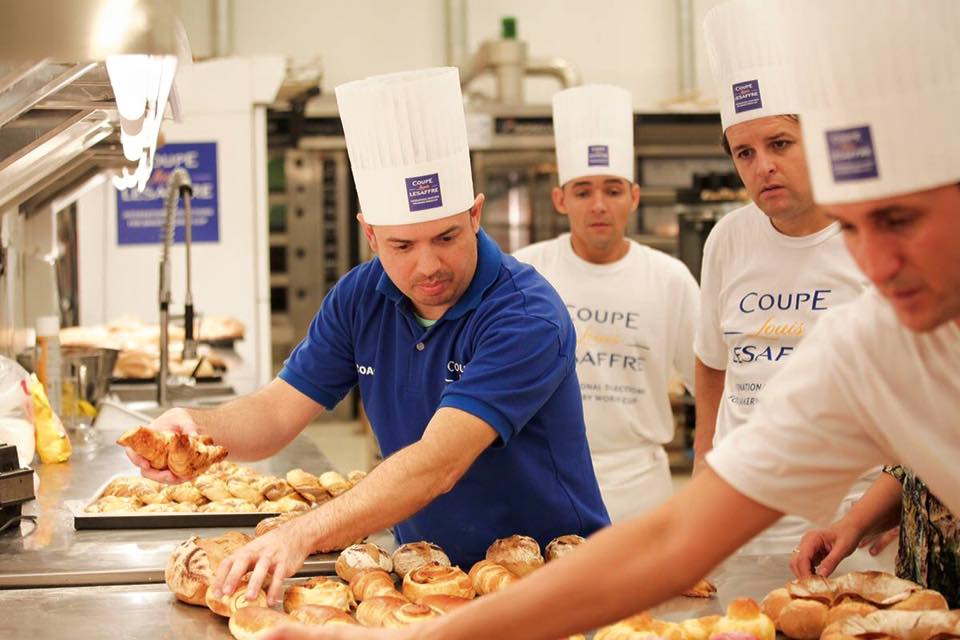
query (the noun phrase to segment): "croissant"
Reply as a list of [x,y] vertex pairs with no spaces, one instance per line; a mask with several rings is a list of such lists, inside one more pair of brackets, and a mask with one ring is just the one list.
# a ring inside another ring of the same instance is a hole
[[421,599],[421,604],[429,607],[440,614],[445,614],[459,607],[469,603],[470,599],[461,597],[441,594],[425,596]]
[[384,618],[382,626],[388,628],[395,628],[402,627],[414,624],[437,617],[441,614],[427,606],[419,604],[408,603],[393,611]]
[[159,470],[168,469],[178,477],[192,477],[198,475],[213,464],[222,460],[227,454],[227,449],[213,444],[209,437],[201,437],[179,433],[155,431],[143,426],[139,426],[124,433],[116,441],[119,445],[130,448],[149,461],[152,467]]
[[253,606],[268,607],[267,596],[263,590],[258,591],[256,599],[252,601],[248,601],[246,597],[246,592],[249,582],[245,579],[240,582],[232,595],[224,595],[219,598],[214,598],[212,590],[207,589],[205,597],[205,602],[209,609],[218,615],[229,618],[240,609],[249,606]]
[[319,605],[306,605],[290,612],[291,617],[303,624],[314,626],[320,626],[334,624],[351,624],[356,625],[357,623],[351,616],[340,609],[334,607]]
[[395,610],[410,602],[403,597],[387,596],[373,596],[362,601],[359,605],[356,612],[356,618],[359,623],[366,627],[382,627],[384,619]]
[[357,606],[352,593],[347,585],[337,580],[323,576],[319,576],[288,588],[284,595],[283,602],[284,610],[289,613],[306,605],[321,605],[333,607],[345,611],[349,611]]
[[390,575],[381,569],[364,569],[356,573],[349,583],[350,588],[357,601],[362,601],[375,596],[388,596],[403,597],[397,589]]
[[408,572],[431,562],[435,562],[447,566],[451,565],[449,558],[439,546],[429,542],[421,541],[401,545],[393,554],[392,559],[394,570],[401,579],[405,577]]
[[540,551],[539,542],[527,536],[515,535],[508,538],[498,539],[487,549],[486,558],[505,567],[519,577],[525,576],[543,565],[544,561]]
[[435,563],[431,563],[408,573],[403,581],[402,591],[403,595],[413,602],[419,602],[423,596],[441,594],[463,597],[469,599],[475,597],[476,593],[469,576],[457,567],[450,567]]
[[519,578],[504,567],[489,560],[482,560],[475,564],[470,570],[469,575],[473,586],[478,594],[483,595],[497,591],[510,585],[517,581]]

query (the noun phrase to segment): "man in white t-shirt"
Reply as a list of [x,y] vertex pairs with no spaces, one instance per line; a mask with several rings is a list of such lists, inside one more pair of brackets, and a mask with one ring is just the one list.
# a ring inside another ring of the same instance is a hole
[[[745,423],[763,400],[763,390],[772,376],[782,369],[804,338],[828,309],[855,300],[868,284],[844,246],[839,227],[813,199],[793,92],[780,81],[784,73],[776,58],[756,57],[772,34],[759,29],[748,44],[736,38],[707,38],[708,53],[719,90],[724,149],[731,158],[753,202],[722,217],[705,243],[701,280],[701,311],[696,338],[697,423],[695,437],[695,473],[703,467],[703,459],[713,446]],[[787,516],[741,549],[744,554],[785,553],[794,548],[811,524],[802,518]],[[844,506],[861,496],[875,473],[854,485]]]
[[[705,18],[708,26],[731,14],[751,27],[774,30],[785,39],[782,54],[792,60],[789,79],[796,83],[815,198],[841,225],[849,251],[875,286],[855,301],[829,311],[767,387],[764,398],[747,424],[727,436],[706,458],[707,465],[681,493],[650,514],[604,529],[563,559],[550,563],[513,586],[411,629],[384,633],[343,628],[333,632],[305,632],[294,637],[347,640],[466,639],[480,638],[548,640],[591,629],[649,608],[683,591],[786,511],[825,522],[858,474],[879,463],[900,463],[913,469],[952,512],[960,513],[960,474],[955,473],[960,451],[960,171],[960,131],[953,122],[960,109],[960,4],[953,0],[925,0],[921,12],[911,0],[811,0],[779,2],[735,0],[713,8]],[[718,35],[749,45],[751,33],[727,32]]]
[[534,266],[556,288],[569,309],[578,333],[577,366],[591,455],[605,504],[613,522],[622,521],[658,506],[672,495],[672,482],[664,445],[674,437],[674,421],[668,394],[668,381],[675,370],[689,390],[693,388],[693,339],[698,303],[697,284],[683,262],[624,237],[628,220],[636,210],[641,192],[634,181],[633,115],[631,94],[622,88],[606,85],[588,85],[559,92],[553,99],[553,115],[560,185],[552,190],[555,209],[570,220],[571,233],[520,249],[514,256]]

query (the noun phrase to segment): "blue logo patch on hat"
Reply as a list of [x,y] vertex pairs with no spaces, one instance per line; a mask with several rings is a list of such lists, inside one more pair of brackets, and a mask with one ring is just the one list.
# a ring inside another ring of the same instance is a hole
[[734,84],[732,87],[734,103],[735,113],[739,113],[762,108],[762,99],[757,79]]
[[608,145],[588,145],[588,166],[604,166],[609,167],[610,163],[609,158],[609,149]]
[[852,181],[879,177],[878,166],[869,125],[850,128],[826,131],[828,149],[834,182]]
[[409,208],[410,212],[412,212],[441,207],[443,203],[438,174],[435,173],[421,176],[410,177],[405,179]]

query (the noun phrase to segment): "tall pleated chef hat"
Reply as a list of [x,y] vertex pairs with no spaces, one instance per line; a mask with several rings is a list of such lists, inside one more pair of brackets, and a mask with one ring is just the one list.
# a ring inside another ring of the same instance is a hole
[[[785,9],[795,8],[796,3],[785,0],[730,0],[711,9],[705,16],[703,24],[707,54],[717,87],[722,126],[724,131],[732,125],[769,116],[797,114],[798,100],[796,88],[785,68],[795,54],[792,44],[797,38],[775,25],[782,17]],[[819,46],[819,40],[810,39],[806,42],[808,47]]]
[[813,0],[804,3],[804,10],[780,22],[783,28],[810,35],[810,44],[796,62],[795,76],[801,93],[801,123],[815,200],[828,205],[890,197],[960,182],[960,3],[956,0],[852,0]]
[[474,202],[474,194],[463,104],[458,69],[449,67],[427,69],[376,76],[338,86],[335,92],[364,220],[371,225],[400,225],[432,221],[469,210]]
[[564,184],[573,179],[586,176],[607,175],[621,177],[630,182],[634,182],[633,110],[631,93],[623,88],[609,85],[585,85],[557,92],[553,98],[553,121],[560,185]]

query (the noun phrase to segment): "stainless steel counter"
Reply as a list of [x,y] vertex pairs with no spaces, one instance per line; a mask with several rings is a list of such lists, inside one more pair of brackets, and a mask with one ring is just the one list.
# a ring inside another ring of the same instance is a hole
[[[114,444],[117,433],[97,432],[95,441],[82,448],[76,448],[69,463],[36,466],[39,478],[38,499],[24,505],[24,513],[38,515],[37,524],[21,523],[20,530],[0,535],[0,588],[163,582],[163,570],[170,553],[177,544],[191,535],[212,536],[222,534],[226,528],[75,531],[73,524],[73,516],[65,505],[66,500],[86,500],[110,477],[119,473],[137,473],[120,447]],[[317,474],[332,468],[331,464],[309,439],[301,435],[282,451],[270,459],[248,465],[262,472],[283,475],[290,469],[300,467]],[[324,554],[310,557],[302,570],[303,576],[332,572],[336,555]]]
[[[201,607],[190,606],[176,601],[163,584],[79,587],[43,589],[16,589],[0,591],[0,617],[6,618],[15,612],[15,637],[42,640],[73,640],[77,638],[111,637],[118,640],[129,638],[189,638],[211,639],[230,638],[226,620]],[[769,591],[782,585],[792,578],[788,565],[789,556],[732,557],[710,576],[718,588],[717,598],[709,599],[677,598],[651,610],[655,617],[675,621],[723,612],[733,598],[748,596],[758,601]],[[861,568],[854,557],[841,570]]]

